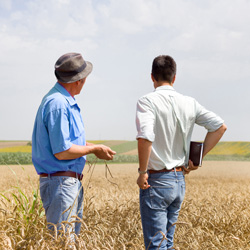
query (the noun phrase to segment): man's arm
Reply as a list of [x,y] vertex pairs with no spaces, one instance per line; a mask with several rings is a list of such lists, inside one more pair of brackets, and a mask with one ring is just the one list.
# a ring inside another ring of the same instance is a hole
[[86,141],[86,146],[91,146],[95,145],[95,144],[87,142]]
[[[152,142],[145,139],[139,138],[138,141],[138,148],[139,166],[139,170],[142,171],[146,171],[147,169],[148,164],[152,146]],[[142,189],[146,189],[150,187],[150,185],[148,185],[148,174],[146,173],[141,173],[143,174],[139,174],[137,181],[138,186]]]
[[212,150],[219,141],[225,132],[227,128],[225,124],[223,124],[220,128],[213,132],[208,132],[205,138],[203,148],[203,157],[210,151]]
[[[225,124],[223,124],[220,128],[213,132],[208,132],[203,143],[203,157],[211,150],[212,150],[219,141],[225,132],[227,128]],[[189,164],[187,169],[185,166],[183,167],[185,174],[189,174],[191,171],[199,169],[198,168],[198,166],[194,166],[192,161],[190,160],[189,159]]]
[[86,146],[77,145],[73,144],[68,150],[64,151],[54,154],[55,157],[59,160],[68,160],[75,159],[81,157],[85,155],[92,154],[92,153],[96,155],[99,159],[108,160],[112,160],[114,155],[117,153],[105,145],[97,145],[89,143],[88,142]]

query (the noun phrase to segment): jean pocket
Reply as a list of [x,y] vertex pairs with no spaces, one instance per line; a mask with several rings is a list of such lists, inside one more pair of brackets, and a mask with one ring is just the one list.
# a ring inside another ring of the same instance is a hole
[[70,188],[76,185],[77,185],[78,181],[76,178],[72,177],[63,177],[62,179],[62,183],[63,187],[67,187],[65,188],[69,187]]
[[173,191],[174,189],[174,187],[170,185],[168,185],[164,187],[152,187],[152,185],[149,189],[150,199],[151,207],[152,209],[165,210],[171,203],[174,197]]
[[41,181],[40,184],[40,195],[43,205],[44,209],[48,208],[50,204],[50,185],[49,181]]

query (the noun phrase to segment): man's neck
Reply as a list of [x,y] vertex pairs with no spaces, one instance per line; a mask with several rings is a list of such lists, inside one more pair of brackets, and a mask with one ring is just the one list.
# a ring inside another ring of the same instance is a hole
[[163,86],[169,86],[173,87],[173,83],[163,82],[155,82],[154,85],[155,88]]
[[70,95],[74,98],[75,93],[74,95],[74,89],[71,83],[63,83],[58,81],[59,84],[65,88]]
[[163,82],[158,85],[160,86],[173,86],[173,83]]

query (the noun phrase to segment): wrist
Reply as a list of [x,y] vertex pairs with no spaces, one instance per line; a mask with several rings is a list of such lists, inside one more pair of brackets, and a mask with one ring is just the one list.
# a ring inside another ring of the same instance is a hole
[[138,172],[140,175],[143,174],[147,174],[147,170],[140,170],[140,168],[138,168]]
[[98,146],[96,145],[87,145],[88,149],[89,147],[89,152],[90,154],[94,154],[98,152]]

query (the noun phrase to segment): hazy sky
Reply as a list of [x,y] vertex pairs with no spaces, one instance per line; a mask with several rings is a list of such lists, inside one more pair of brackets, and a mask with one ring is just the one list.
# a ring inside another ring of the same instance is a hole
[[[154,89],[150,78],[152,59],[161,54],[169,54],[177,61],[177,77],[174,88],[181,93],[195,97],[202,105],[218,114],[224,119],[228,129],[223,140],[228,141],[250,141],[250,14],[250,0],[101,0],[0,0],[0,77],[1,81],[0,102],[0,140],[30,140],[36,113],[42,98],[56,82],[54,74],[54,63],[63,54],[69,52],[80,52],[86,60],[91,61],[94,66],[93,72],[88,78],[81,94],[76,97],[82,113],[88,140],[116,139],[134,140],[136,135],[135,120],[135,111],[137,99]],[[206,132],[203,128],[196,126],[193,140],[202,140]]]

